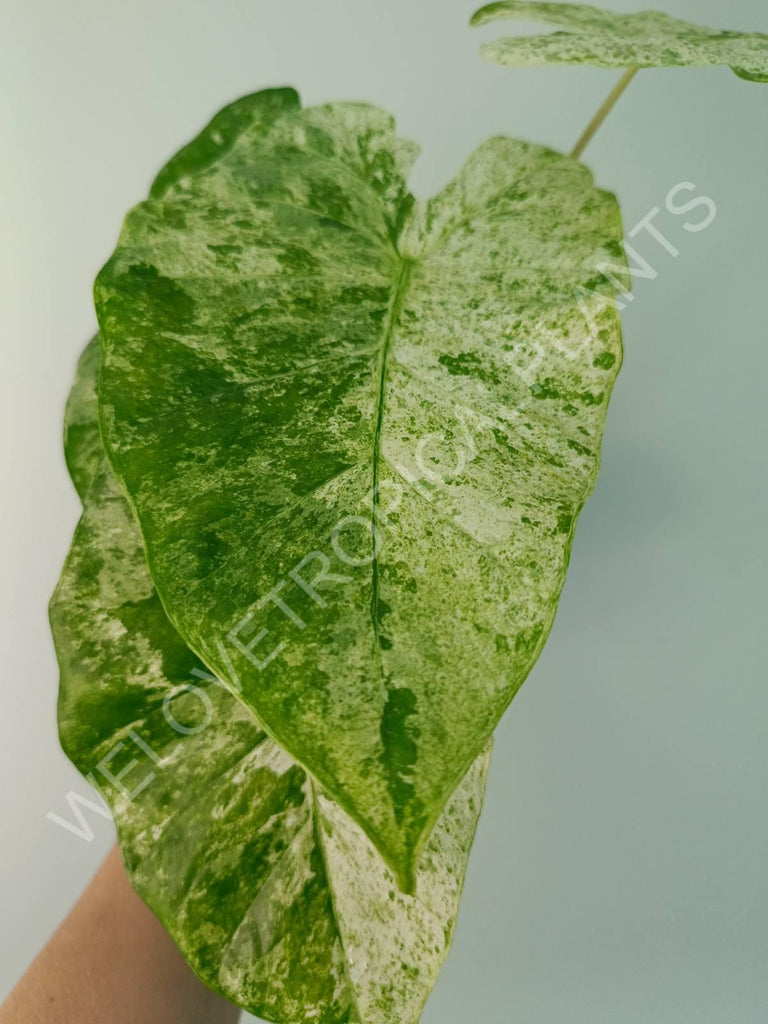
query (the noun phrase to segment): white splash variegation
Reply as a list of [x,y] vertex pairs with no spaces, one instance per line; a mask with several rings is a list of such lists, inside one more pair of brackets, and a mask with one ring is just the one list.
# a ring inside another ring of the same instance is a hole
[[95,290],[102,342],[101,426],[110,462],[137,515],[153,579],[168,615],[189,648],[250,707],[267,732],[358,822],[393,870],[402,891],[411,891],[434,824],[535,661],[551,626],[569,557],[576,518],[594,483],[608,398],[621,358],[619,323],[610,287],[595,268],[602,262],[623,263],[620,218],[614,196],[595,188],[587,168],[549,149],[506,138],[491,138],[472,155],[454,182],[430,202],[415,202],[405,182],[416,148],[398,138],[388,114],[358,103],[302,109],[291,89],[249,96],[228,108],[161,173],[149,199],[129,213],[114,255],[99,275]]
[[[416,202],[405,182],[416,152],[384,112],[358,103],[302,109],[293,89],[247,95],[226,108],[161,170],[147,200],[128,214],[116,251],[98,277],[95,290],[100,332],[82,356],[65,415],[66,462],[85,507],[50,612],[60,669],[59,726],[62,743],[73,763],[100,786],[113,811],[128,875],[203,981],[255,1015],[282,1024],[415,1024],[448,950],[485,784],[492,731],[537,658],[553,621],[579,513],[597,477],[604,419],[622,351],[615,292],[628,286],[618,206],[576,160],[517,140],[495,137],[480,147],[449,186],[429,202]],[[552,21],[566,31],[485,44],[483,55],[502,64],[589,63],[610,67],[728,63],[743,79],[768,82],[768,36],[707,30],[652,12],[620,16],[578,4],[510,2],[483,7],[474,25],[506,17]]]
[[649,11],[625,14],[578,3],[532,2],[525,0],[501,0],[482,7],[472,16],[471,25],[480,26],[499,20],[513,19],[554,24],[560,29],[550,34],[502,38],[481,45],[481,54],[486,60],[505,66],[523,66],[569,64],[583,64],[611,68],[727,65],[742,79],[757,82],[768,83],[768,34],[717,30],[682,21],[661,12]]

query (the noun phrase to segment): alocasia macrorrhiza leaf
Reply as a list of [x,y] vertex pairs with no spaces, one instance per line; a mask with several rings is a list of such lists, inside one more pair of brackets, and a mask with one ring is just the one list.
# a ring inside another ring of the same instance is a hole
[[[62,577],[51,604],[51,619],[61,672],[59,722],[62,743],[73,763],[99,786],[115,815],[123,856],[134,887],[162,921],[195,971],[209,986],[267,1020],[327,1024],[414,1024],[449,947],[487,772],[488,752],[479,756],[445,808],[421,862],[416,896],[400,894],[393,876],[363,833],[261,729],[250,711],[211,675],[173,629],[155,592],[133,514],[105,460],[66,431],[67,458],[75,480],[87,486],[83,512]],[[93,343],[82,358],[68,407],[75,421],[95,437]]]
[[489,61],[506,66],[526,66],[550,64],[584,64],[609,68],[728,65],[740,78],[757,82],[768,82],[768,35],[711,29],[682,21],[660,12],[646,11],[630,14],[622,14],[583,4],[503,0],[483,6],[472,17],[471,24],[477,26],[499,20],[510,19],[552,23],[564,30],[542,35],[502,38],[481,45],[481,55]]
[[455,181],[430,202],[414,202],[405,180],[415,149],[396,138],[391,117],[367,105],[338,104],[302,110],[291,89],[247,97],[229,108],[168,166],[181,168],[179,181],[161,175],[151,197],[128,214],[115,254],[98,276],[95,293],[102,340],[101,427],[110,460],[135,509],[158,595],[183,640],[254,712],[265,729],[363,827],[407,891],[413,890],[417,859],[443,807],[529,671],[549,631],[566,570],[576,518],[594,483],[608,398],[620,361],[620,331],[610,287],[597,291],[600,260],[622,263],[620,218],[614,196],[596,189],[586,168],[546,148],[504,138],[492,138],[473,154]]

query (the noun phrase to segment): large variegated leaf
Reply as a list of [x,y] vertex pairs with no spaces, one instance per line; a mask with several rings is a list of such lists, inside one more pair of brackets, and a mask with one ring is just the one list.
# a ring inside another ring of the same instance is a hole
[[[141,539],[129,506],[102,457],[50,612],[61,672],[59,723],[61,742],[72,761],[100,787],[114,811],[123,856],[134,886],[164,924],[193,968],[208,985],[260,1017],[280,1022],[408,1024],[417,1020],[449,946],[487,772],[487,753],[480,755],[452,797],[433,832],[421,865],[416,896],[405,896],[363,833],[261,729],[250,711],[209,674],[171,626],[156,595],[145,562]],[[84,425],[88,420],[80,373],[70,404]],[[79,464],[82,446],[68,449],[69,465]]]
[[550,34],[504,38],[482,44],[481,55],[490,61],[507,66],[526,66],[548,64],[585,64],[608,68],[629,67],[688,66],[728,65],[741,78],[757,82],[768,82],[768,35],[711,29],[682,21],[660,12],[644,11],[632,14],[622,14],[583,4],[503,0],[484,6],[473,15],[470,23],[477,26],[498,20],[511,19],[551,23],[565,29]]
[[237,103],[168,166],[184,169],[180,181],[161,174],[152,198],[129,213],[116,251],[97,279],[96,297],[102,340],[101,422],[110,460],[137,514],[157,592],[182,638],[258,717],[267,733],[312,773],[372,839],[406,891],[413,889],[416,861],[439,814],[535,661],[550,628],[565,574],[576,518],[594,483],[608,398],[620,360],[619,325],[612,298],[596,290],[600,261],[622,264],[620,217],[613,195],[597,190],[584,166],[542,147],[498,137],[481,146],[448,189],[427,203],[415,203],[404,180],[415,150],[396,138],[391,117],[369,106],[343,104],[300,110],[294,93],[283,91]]

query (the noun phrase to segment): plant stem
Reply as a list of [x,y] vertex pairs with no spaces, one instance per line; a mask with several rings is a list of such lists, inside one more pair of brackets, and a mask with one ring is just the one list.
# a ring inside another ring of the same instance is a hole
[[575,145],[570,155],[575,159],[579,159],[587,146],[597,131],[640,68],[634,67],[626,70],[597,112]]

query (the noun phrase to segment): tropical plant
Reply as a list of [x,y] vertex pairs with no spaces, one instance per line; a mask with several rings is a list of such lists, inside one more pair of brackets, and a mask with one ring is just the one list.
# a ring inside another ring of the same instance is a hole
[[[130,879],[205,983],[270,1021],[375,1024],[416,1022],[449,946],[485,783],[492,731],[533,665],[550,631],[580,511],[595,481],[608,399],[622,358],[615,290],[628,288],[618,204],[576,159],[518,140],[497,137],[480,146],[446,190],[427,202],[415,201],[406,183],[416,147],[396,137],[392,118],[374,107],[343,103],[303,109],[293,89],[249,95],[227,107],[161,170],[146,200],[128,214],[115,252],[95,281],[99,333],[83,352],[65,414],[65,455],[84,508],[50,612],[61,672],[58,725],[64,750],[110,802]],[[657,14],[620,16],[577,5],[509,2],[482,8],[472,23],[510,16],[553,20],[568,32],[485,45],[483,53],[499,63],[584,62],[612,66],[727,63],[744,79],[768,81],[768,36],[706,31]],[[576,156],[618,96],[616,89],[575,152]]]

